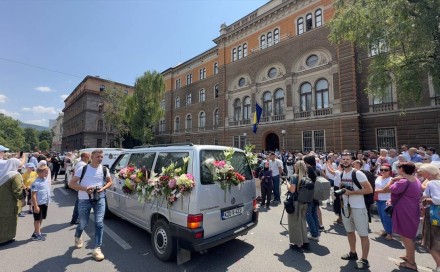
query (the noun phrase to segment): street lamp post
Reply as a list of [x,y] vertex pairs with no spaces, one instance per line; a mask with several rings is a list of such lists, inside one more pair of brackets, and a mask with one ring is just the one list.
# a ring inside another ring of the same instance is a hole
[[281,131],[282,137],[282,142],[283,150],[285,150],[285,137],[286,131],[284,129]]
[[247,134],[245,131],[243,134],[244,142],[244,144],[243,149],[245,145],[246,147],[246,142]]

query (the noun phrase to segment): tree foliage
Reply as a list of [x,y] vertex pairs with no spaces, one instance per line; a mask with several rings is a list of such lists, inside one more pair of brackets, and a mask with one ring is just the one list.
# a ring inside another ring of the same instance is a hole
[[10,117],[0,113],[0,144],[5,146],[14,151],[18,151],[23,149],[25,139],[23,135],[24,133],[23,129],[20,127],[20,123],[16,120]]
[[383,95],[386,88],[392,82],[396,83],[398,100],[401,106],[405,107],[420,99],[422,90],[421,78],[431,75],[436,92],[440,92],[440,0],[335,0],[335,15],[330,24],[331,29],[330,40],[337,44],[347,41],[352,42],[357,46],[368,51],[375,47],[381,52],[372,58],[368,73],[368,86],[366,90],[369,94],[378,96]]
[[43,131],[38,132],[38,139],[41,143],[41,141],[46,141],[48,143],[52,143],[52,140],[54,135],[52,131],[47,130],[43,130]]
[[26,151],[36,151],[41,148],[39,146],[38,131],[32,128],[25,128],[24,131],[24,137],[25,142],[24,147]]
[[101,92],[101,97],[102,95],[104,101],[103,114],[106,130],[109,131],[111,125],[113,129],[111,130],[115,135],[120,148],[122,147],[122,143],[124,139],[124,135],[126,135],[129,130],[128,121],[125,117],[127,95],[124,91],[124,89],[114,84],[106,87],[105,91]]
[[131,132],[134,138],[140,140],[143,144],[150,143],[153,138],[153,129],[155,125],[163,115],[163,111],[160,107],[160,101],[163,96],[165,89],[165,85],[161,74],[155,71],[151,72],[147,70],[144,75],[136,79],[133,96],[132,98],[128,100],[126,113],[130,121],[130,126]]

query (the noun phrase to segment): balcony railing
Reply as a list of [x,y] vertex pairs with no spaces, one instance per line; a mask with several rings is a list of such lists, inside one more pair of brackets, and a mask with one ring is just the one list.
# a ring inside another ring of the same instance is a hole
[[285,34],[278,39],[266,44],[262,45],[259,46],[252,49],[251,50],[250,52],[253,53],[269,48],[274,45],[285,40],[290,38],[291,37],[290,34]]
[[394,110],[394,105],[397,103],[391,102],[390,103],[386,103],[376,104],[371,106],[373,112],[379,112],[390,111]]
[[434,96],[436,97],[431,97],[431,101],[432,99],[434,101],[434,105],[437,106],[439,106],[440,104],[440,96]]
[[333,109],[331,108],[325,108],[323,109],[316,109],[307,111],[295,112],[294,114],[294,118],[297,119],[305,118],[316,117],[325,116],[333,114]]

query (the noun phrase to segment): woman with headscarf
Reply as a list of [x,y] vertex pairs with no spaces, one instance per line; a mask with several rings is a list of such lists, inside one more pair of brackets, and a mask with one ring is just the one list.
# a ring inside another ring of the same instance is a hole
[[2,245],[15,241],[16,231],[17,226],[18,214],[21,210],[21,204],[23,184],[22,177],[18,170],[21,162],[17,159],[14,158],[7,160],[5,167],[1,170],[0,175],[0,245]]

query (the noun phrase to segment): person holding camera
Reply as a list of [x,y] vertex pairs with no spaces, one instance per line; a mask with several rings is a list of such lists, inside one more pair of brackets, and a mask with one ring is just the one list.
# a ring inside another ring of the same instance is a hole
[[[351,153],[343,153],[341,159],[341,166],[343,170],[340,183],[340,190],[335,191],[335,195],[342,195],[342,221],[347,234],[350,250],[350,252],[342,256],[341,259],[346,260],[358,260],[356,263],[356,269],[366,269],[369,267],[368,256],[370,245],[368,235],[368,215],[363,195],[372,193],[373,190],[365,174],[352,168],[353,159]],[[362,254],[359,260],[356,251],[356,238],[355,231],[357,231],[361,241]],[[357,179],[360,189],[355,183],[353,179]]]
[[[79,223],[76,229],[75,236],[75,247],[79,249],[83,247],[83,241],[81,237],[83,231],[87,226],[91,209],[93,208],[95,225],[95,245],[92,254],[96,261],[101,261],[105,258],[101,251],[103,233],[104,231],[104,226],[103,222],[105,210],[105,190],[113,184],[107,168],[101,165],[103,158],[103,151],[100,149],[94,149],[91,155],[91,163],[80,168],[75,174],[69,183],[69,187],[78,191],[78,199]],[[83,168],[85,168],[85,172],[82,176]]]

